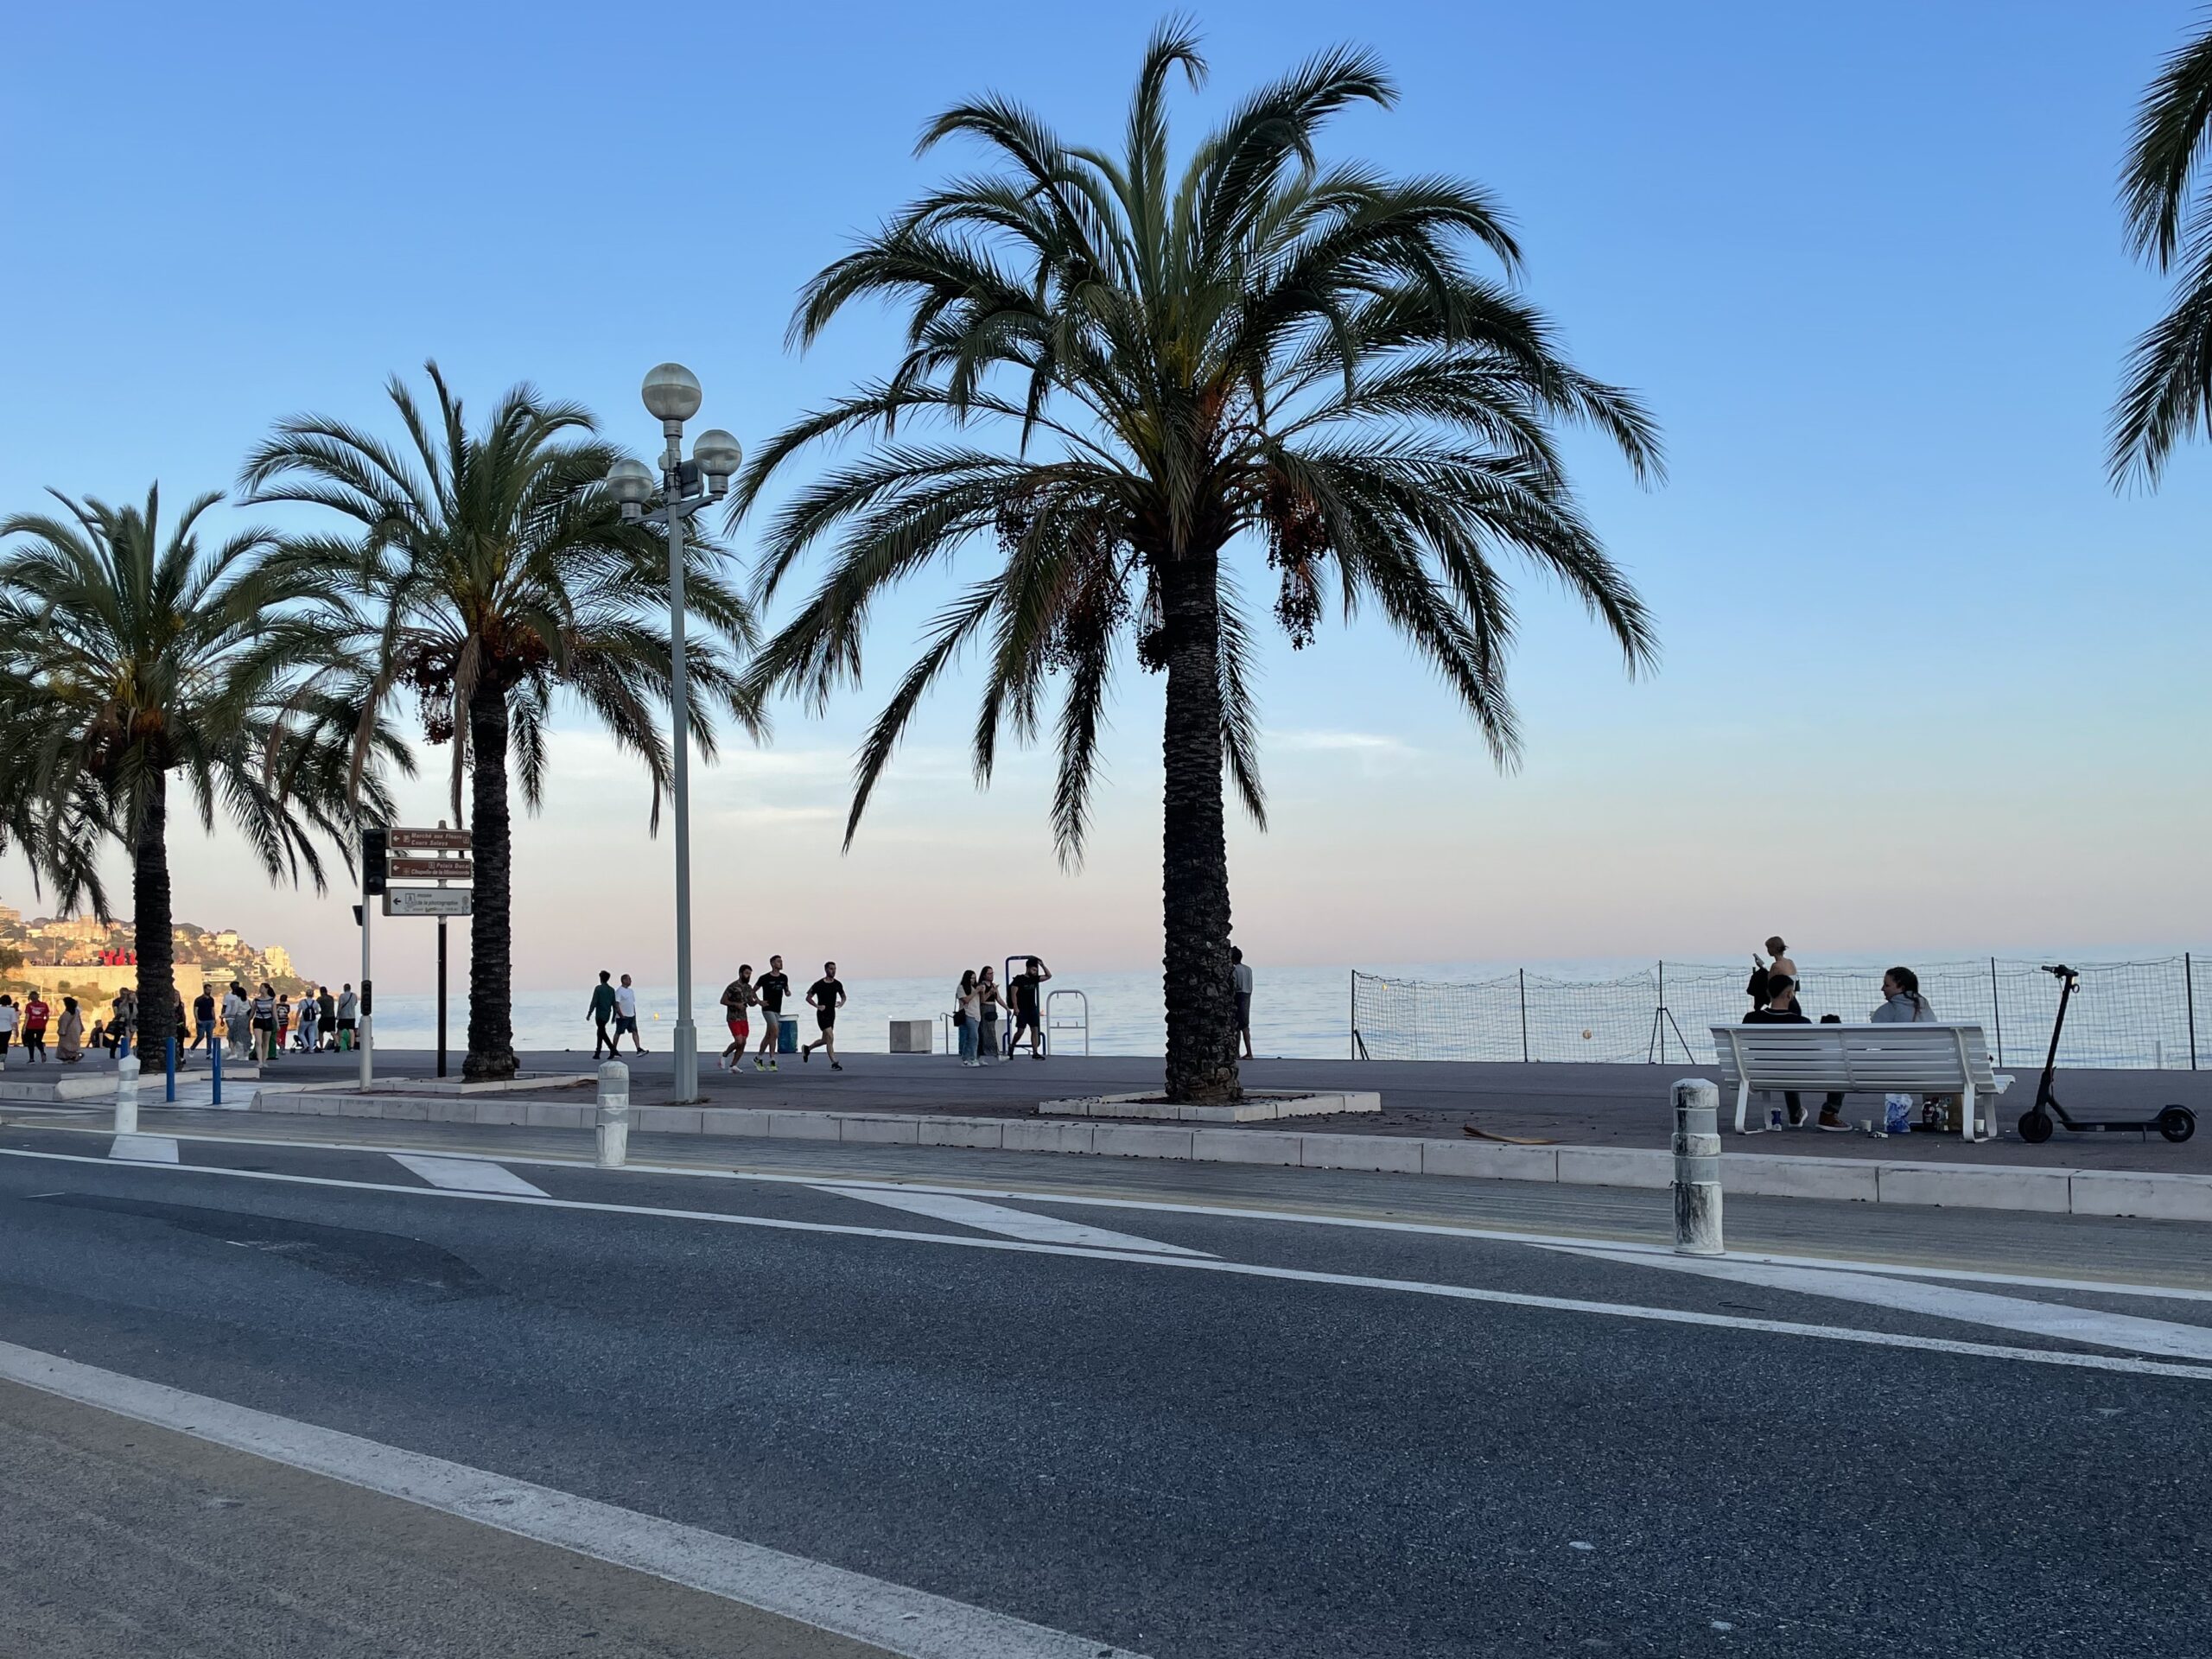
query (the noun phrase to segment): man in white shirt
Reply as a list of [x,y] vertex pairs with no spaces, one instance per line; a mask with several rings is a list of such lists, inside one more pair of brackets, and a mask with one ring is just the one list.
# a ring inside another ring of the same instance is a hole
[[1244,963],[1241,948],[1232,947],[1231,954],[1233,982],[1235,992],[1237,1027],[1243,1045],[1243,1058],[1249,1060],[1254,1058],[1250,1030],[1250,1014],[1254,981],[1253,969]]
[[630,975],[625,973],[620,977],[620,982],[615,992],[616,1013],[614,1040],[618,1053],[620,1039],[626,1032],[632,1036],[635,1052],[645,1053],[639,1034],[637,995]]

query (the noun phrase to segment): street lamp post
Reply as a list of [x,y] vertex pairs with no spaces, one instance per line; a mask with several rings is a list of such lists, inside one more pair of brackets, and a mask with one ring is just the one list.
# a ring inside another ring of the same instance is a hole
[[640,390],[645,406],[662,424],[665,442],[661,459],[660,505],[646,510],[654,492],[651,473],[639,462],[625,459],[610,468],[607,480],[626,522],[652,524],[664,531],[668,549],[671,652],[672,772],[676,895],[676,944],[678,1008],[673,1039],[674,1099],[683,1103],[699,1099],[696,1032],[692,1010],[688,759],[690,709],[686,641],[685,526],[690,517],[709,502],[721,499],[742,456],[734,436],[718,429],[700,435],[689,463],[681,456],[683,424],[697,412],[703,397],[698,379],[681,364],[662,363],[648,373]]

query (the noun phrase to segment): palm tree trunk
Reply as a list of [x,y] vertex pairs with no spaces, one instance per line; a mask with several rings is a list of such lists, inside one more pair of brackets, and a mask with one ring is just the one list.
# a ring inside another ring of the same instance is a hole
[[468,705],[472,797],[471,828],[475,869],[471,940],[467,1052],[462,1073],[465,1081],[490,1081],[512,1078],[518,1069],[512,1021],[511,836],[507,754],[509,726],[505,691],[492,673],[480,673]]
[[137,1030],[133,1046],[144,1065],[158,1069],[166,1065],[166,1044],[175,1033],[175,986],[171,883],[166,849],[166,776],[156,771],[149,781],[142,803],[133,851],[134,945],[137,957]]
[[1241,1100],[1230,946],[1230,906],[1224,823],[1217,557],[1208,554],[1161,561],[1160,586],[1167,652],[1164,732],[1163,896],[1166,1026],[1166,1095],[1172,1103],[1201,1104]]

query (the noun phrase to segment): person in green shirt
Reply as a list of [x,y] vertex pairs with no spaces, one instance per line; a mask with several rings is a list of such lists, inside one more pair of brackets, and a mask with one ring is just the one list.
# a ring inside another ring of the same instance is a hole
[[595,1026],[594,1061],[600,1058],[602,1046],[608,1058],[615,1058],[619,1052],[614,1039],[609,1035],[608,1023],[613,1015],[616,1005],[615,995],[611,985],[611,972],[601,969],[598,983],[592,992],[588,1007],[588,1015]]

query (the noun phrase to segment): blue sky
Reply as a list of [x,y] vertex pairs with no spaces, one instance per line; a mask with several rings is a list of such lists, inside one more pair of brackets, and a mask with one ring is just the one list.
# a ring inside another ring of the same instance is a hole
[[[1401,106],[1341,121],[1333,153],[1480,179],[1513,211],[1529,255],[1527,282],[1587,368],[1643,391],[1666,429],[1671,481],[1648,493],[1592,443],[1574,448],[1591,512],[1657,612],[1664,666],[1632,684],[1577,609],[1532,582],[1516,681],[1529,738],[1526,766],[1501,779],[1427,673],[1376,626],[1268,653],[1264,686],[1275,830],[1235,840],[1239,940],[1274,962],[1735,953],[1774,929],[1839,953],[2203,943],[2207,782],[2204,557],[2212,454],[2185,452],[2157,496],[2114,496],[2101,473],[2102,423],[2122,353],[2161,304],[2159,283],[2124,257],[2112,187],[2138,92],[2193,20],[2185,4],[1261,5],[1199,8],[1214,78],[1176,106],[1184,143],[1251,82],[1339,39],[1372,46],[1400,79]],[[0,28],[11,73],[0,184],[11,254],[0,269],[0,503],[29,505],[47,484],[111,496],[222,486],[273,416],[306,408],[378,420],[382,380],[433,355],[480,404],[519,378],[587,403],[641,450],[653,441],[634,388],[653,361],[678,357],[707,385],[705,416],[747,442],[885,360],[889,326],[861,315],[803,359],[782,347],[792,295],[805,277],[949,163],[910,156],[918,124],[956,96],[992,87],[1033,103],[1071,136],[1113,135],[1154,8],[957,4],[689,10],[675,63],[657,63],[646,14],[543,4],[16,8]],[[836,820],[853,739],[936,594],[925,588],[878,624],[870,689],[817,721],[786,709],[769,753],[735,748],[700,785],[701,905],[733,947],[893,973],[988,955],[1014,901],[1073,957],[1125,966],[1156,958],[1157,686],[1125,681],[1096,847],[1079,876],[1052,862],[1042,758],[1010,764],[988,797],[969,790],[959,752],[971,712],[957,693],[932,706],[854,854],[838,855]],[[646,840],[640,776],[578,729],[545,816],[518,831],[524,982],[565,982],[606,950],[664,978],[667,843]],[[264,888],[223,839],[179,848],[179,909],[338,958],[352,942],[343,906]],[[588,944],[573,925],[580,874],[610,895]]]

